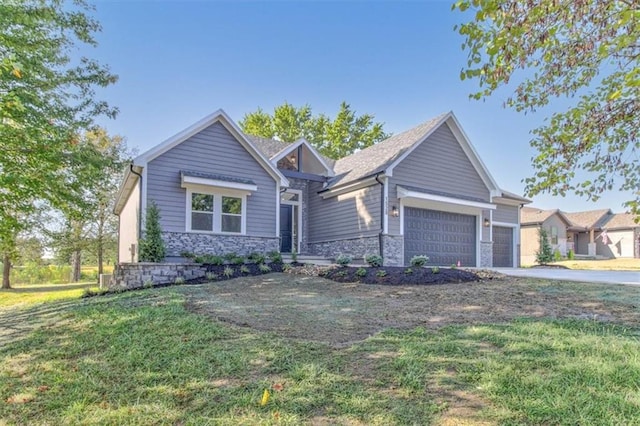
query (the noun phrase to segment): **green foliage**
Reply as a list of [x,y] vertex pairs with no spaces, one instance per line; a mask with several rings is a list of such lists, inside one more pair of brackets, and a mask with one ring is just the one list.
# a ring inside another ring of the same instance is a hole
[[277,139],[286,142],[293,142],[303,137],[310,143],[322,154],[330,158],[338,159],[370,146],[389,137],[383,130],[383,123],[374,122],[374,116],[367,114],[358,117],[347,102],[342,102],[334,120],[323,114],[313,116],[310,105],[296,107],[285,102],[284,104],[276,107],[273,114],[268,114],[259,108],[254,112],[246,114],[240,122],[240,126],[245,133],[261,137]]
[[[224,263],[224,259],[220,256],[210,254],[206,254],[204,255],[194,255],[193,259],[195,263],[206,264],[217,265],[221,265]],[[183,257],[185,257],[184,254]]]
[[549,242],[547,231],[541,227],[538,231],[539,244],[539,248],[536,252],[536,263],[542,265],[547,264],[553,261],[553,252],[551,246]]
[[218,276],[216,273],[211,272],[207,272],[205,275],[206,279],[209,281],[213,281],[217,280]]
[[249,274],[250,272],[249,267],[245,265],[242,265],[240,268],[240,272],[244,274]]
[[143,284],[143,288],[147,289],[152,288],[154,284],[153,280],[149,279],[147,280],[145,280]]
[[296,250],[294,248],[291,253],[291,258],[293,263],[297,263],[298,259],[298,255]]
[[160,211],[156,204],[152,200],[147,207],[145,225],[145,229],[144,238],[140,239],[139,246],[139,258],[140,262],[153,262],[157,263],[163,261],[165,257],[165,246],[162,239],[160,223]]
[[574,260],[575,258],[575,254],[573,250],[571,249],[570,249],[567,254],[568,261],[569,260]]
[[275,250],[267,253],[268,258],[274,263],[282,263],[282,256],[280,252]]
[[365,262],[371,266],[372,267],[379,267],[383,265],[383,258],[380,256],[376,254],[371,254],[369,255],[365,255],[364,258]]
[[406,268],[404,271],[405,274],[411,274],[413,273],[413,269],[411,268]]
[[265,273],[271,272],[272,268],[265,264],[260,264],[259,267],[260,272],[264,274]]
[[236,256],[231,260],[231,264],[232,263],[236,265],[243,265],[245,262],[245,258],[242,256]]
[[355,271],[355,275],[359,277],[363,277],[367,275],[367,271],[365,268],[361,267]]
[[347,276],[347,271],[343,269],[342,269],[338,271],[333,274],[338,277],[343,277]]
[[178,285],[182,285],[185,284],[186,281],[184,277],[176,277],[174,281],[174,284]]
[[458,268],[457,267],[456,264],[452,264],[450,268],[450,269],[454,270]]
[[266,259],[266,255],[256,252],[251,252],[247,258],[250,262],[257,264],[260,264],[265,263]]
[[603,192],[618,189],[629,193],[628,207],[640,218],[640,163],[637,159],[640,143],[638,132],[640,127],[640,29],[637,2],[612,0],[590,1],[558,0],[538,0],[534,1],[460,0],[452,6],[462,11],[473,7],[475,20],[463,24],[457,29],[466,39],[462,47],[468,51],[467,67],[461,71],[461,79],[473,78],[480,82],[480,90],[471,96],[477,100],[487,97],[516,80],[514,92],[506,101],[506,106],[525,113],[548,107],[554,99],[571,102],[567,110],[554,113],[543,126],[533,130],[534,138],[530,143],[539,153],[532,158],[535,175],[526,179],[526,192],[531,196],[545,192],[560,196],[570,192],[596,201]]
[[429,261],[429,257],[425,255],[414,255],[410,260],[410,264],[415,267],[423,267]]
[[292,268],[293,267],[289,264],[283,264],[282,267],[283,272],[287,272],[291,270]]
[[554,261],[560,261],[562,260],[562,256],[560,250],[556,248],[553,253]]
[[239,256],[236,254],[238,253],[232,252],[224,255],[223,258],[227,261],[231,262],[232,261]]
[[336,264],[341,265],[339,266],[345,267],[349,265],[352,261],[352,259],[350,256],[342,254],[340,254],[336,259]]
[[376,271],[376,276],[381,278],[386,276],[387,274],[388,273],[384,270],[380,270]]
[[431,270],[432,274],[439,274],[440,272],[440,268],[436,266],[432,267]]
[[197,254],[187,251],[181,251],[180,254],[181,257],[194,261],[198,263],[204,263],[202,262],[197,262],[196,259],[198,258],[202,259],[203,258],[196,255]]
[[226,267],[225,267],[223,271],[223,275],[227,278],[231,278],[234,274],[235,273],[234,269],[228,266]]

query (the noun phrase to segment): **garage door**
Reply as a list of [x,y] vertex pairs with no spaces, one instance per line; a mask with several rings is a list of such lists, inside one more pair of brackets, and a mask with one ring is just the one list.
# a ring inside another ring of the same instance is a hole
[[476,266],[476,216],[414,208],[404,208],[404,224],[405,264],[409,264],[409,260],[415,255],[427,255],[430,259],[429,264],[446,266],[460,262],[462,266]]
[[513,228],[505,227],[493,227],[493,267],[513,267]]

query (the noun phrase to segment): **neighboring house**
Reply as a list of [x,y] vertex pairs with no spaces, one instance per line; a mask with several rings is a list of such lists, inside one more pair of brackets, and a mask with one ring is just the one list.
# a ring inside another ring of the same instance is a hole
[[635,223],[633,215],[624,213],[614,214],[610,209],[606,209],[569,213],[558,210],[543,210],[532,207],[522,207],[521,212],[521,264],[528,265],[535,263],[535,255],[539,248],[538,230],[543,227],[547,232],[551,246],[554,250],[558,249],[564,257],[571,249],[575,255],[605,258],[630,257],[640,257],[640,224]]
[[470,143],[452,112],[446,113],[368,148],[336,161],[325,159],[304,139],[291,144],[245,135],[223,110],[219,110],[135,159],[126,173],[113,211],[119,216],[119,258],[121,262],[136,261],[145,208],[152,202],[159,206],[164,239],[169,259],[179,257],[182,252],[221,254],[231,252],[243,254],[276,250],[333,258],[342,253],[358,257],[371,253],[381,254],[386,265],[406,265],[413,255],[428,254],[433,265],[492,266],[516,266],[519,258],[519,210],[528,200],[500,189]]

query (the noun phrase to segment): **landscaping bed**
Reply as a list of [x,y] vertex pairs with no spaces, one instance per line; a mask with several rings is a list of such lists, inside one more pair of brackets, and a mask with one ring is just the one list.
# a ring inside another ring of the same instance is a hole
[[486,275],[482,276],[472,271],[468,270],[449,268],[402,267],[359,267],[347,266],[328,269],[321,274],[325,278],[330,279],[337,282],[348,283],[358,282],[366,284],[395,285],[422,285],[473,282],[488,278]]

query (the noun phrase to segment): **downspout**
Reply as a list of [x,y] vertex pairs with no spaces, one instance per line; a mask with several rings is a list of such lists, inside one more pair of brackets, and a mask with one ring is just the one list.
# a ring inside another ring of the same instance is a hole
[[142,186],[143,183],[142,180],[143,179],[142,175],[134,170],[134,164],[132,163],[128,166],[130,166],[130,172],[138,176],[140,181],[139,201],[139,205],[140,207],[138,211],[138,239],[139,241],[142,237],[142,202],[142,193],[143,195]]
[[381,192],[381,197],[380,208],[381,206],[380,215],[380,219],[381,225],[380,223],[379,244],[379,252],[380,256],[384,259],[383,246],[384,221],[385,208],[384,191],[384,182],[380,181],[379,176],[382,172],[378,172],[375,176],[375,180],[380,184]]

